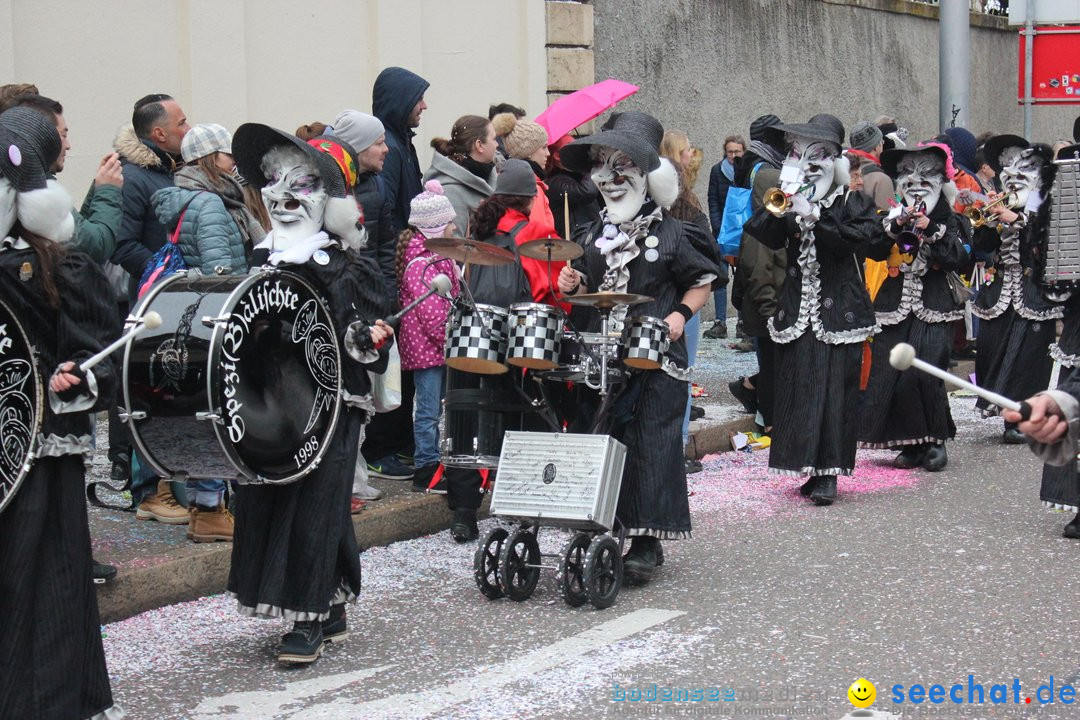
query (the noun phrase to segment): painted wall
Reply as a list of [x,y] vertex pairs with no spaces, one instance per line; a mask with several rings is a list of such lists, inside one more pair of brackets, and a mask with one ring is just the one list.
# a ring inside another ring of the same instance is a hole
[[[938,133],[938,26],[935,7],[893,0],[594,0],[596,77],[613,76],[642,86],[640,92],[622,104],[621,109],[640,109],[656,115],[667,128],[684,130],[707,154],[698,190],[704,198],[708,167],[721,159],[721,140],[729,133],[747,134],[751,120],[769,111],[788,121],[803,122],[820,111],[835,114],[850,128],[856,121],[886,114],[896,116],[916,140]],[[1023,110],[1016,102],[1018,42],[1017,30],[971,27],[970,130],[1023,134]],[[1034,108],[1034,138],[1048,142],[1068,137],[1080,105]]]
[[425,169],[431,157],[430,138],[448,134],[455,118],[467,113],[486,115],[491,102],[512,102],[538,114],[546,105],[545,10],[543,0],[322,0],[316,3],[269,0],[0,0],[0,82],[34,82],[43,93],[63,102],[73,147],[61,180],[80,202],[101,157],[109,150],[117,127],[130,120],[133,101],[150,92],[167,92],[176,97],[192,122],[217,122],[231,129],[246,121],[260,121],[287,130],[317,120],[328,122],[343,108],[370,111],[372,82],[383,67],[400,64],[432,82],[416,145]]

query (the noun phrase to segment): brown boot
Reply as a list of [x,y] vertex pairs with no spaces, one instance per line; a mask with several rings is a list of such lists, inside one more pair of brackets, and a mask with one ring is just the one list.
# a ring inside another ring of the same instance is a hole
[[211,509],[192,505],[190,512],[190,521],[187,535],[188,539],[198,542],[233,541],[234,517],[224,505]]
[[159,480],[157,493],[147,497],[140,504],[136,511],[136,518],[140,520],[155,520],[163,524],[178,525],[188,524],[189,520],[188,510],[182,507],[173,495],[169,480]]

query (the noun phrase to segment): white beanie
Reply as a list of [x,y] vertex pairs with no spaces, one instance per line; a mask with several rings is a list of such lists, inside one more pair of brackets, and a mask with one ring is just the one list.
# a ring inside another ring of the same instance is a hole
[[335,119],[332,125],[332,134],[349,144],[358,155],[374,144],[385,132],[382,122],[374,116],[354,110],[343,110]]

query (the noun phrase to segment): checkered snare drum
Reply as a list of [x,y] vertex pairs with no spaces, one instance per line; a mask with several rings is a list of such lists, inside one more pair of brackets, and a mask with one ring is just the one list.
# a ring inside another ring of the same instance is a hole
[[650,370],[659,369],[664,355],[669,347],[669,327],[666,321],[651,316],[638,316],[627,319],[622,336],[624,353],[623,358],[624,364],[632,368]]
[[465,308],[456,313],[447,327],[447,337],[445,351],[446,365],[460,371],[482,374],[500,374],[509,371],[506,361],[508,334],[508,313],[506,309],[492,305],[478,304],[473,308]]
[[564,313],[558,308],[538,303],[519,303],[510,306],[509,319],[510,327],[507,360],[511,365],[538,370],[548,370],[558,366],[560,347],[563,331]]

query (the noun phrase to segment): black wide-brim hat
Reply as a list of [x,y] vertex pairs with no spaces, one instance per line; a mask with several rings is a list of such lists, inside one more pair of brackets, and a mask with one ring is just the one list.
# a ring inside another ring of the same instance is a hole
[[664,129],[660,122],[652,116],[642,112],[631,111],[618,114],[612,123],[611,128],[577,140],[563,147],[560,152],[560,162],[571,171],[585,173],[593,167],[588,153],[593,146],[604,146],[614,148],[625,152],[639,169],[647,173],[659,167],[659,147],[664,134]]
[[[245,123],[238,128],[233,136],[232,153],[239,172],[251,186],[261,188],[269,184],[270,180],[262,171],[262,162],[267,152],[276,147],[295,147],[311,159],[320,172],[324,187],[331,197],[347,197],[349,193],[342,170],[333,157],[291,134],[286,133],[266,125],[255,123]],[[336,137],[332,139],[355,158],[355,152],[343,141]]]
[[55,125],[39,112],[26,107],[14,107],[0,114],[0,174],[9,180],[18,192],[45,188],[49,169],[59,156],[62,149],[62,143]]
[[789,124],[782,123],[773,127],[775,131],[779,131],[789,134],[819,141],[831,142],[842,148],[845,135],[845,130],[841,121],[834,116],[826,113],[814,115],[807,123]]
[[1026,149],[1032,145],[1024,138],[1017,135],[1006,134],[1002,135],[997,135],[987,140],[983,147],[984,154],[987,162],[995,173],[1000,173],[1003,168],[1000,161],[1002,152],[1011,147],[1018,147],[1022,149]]
[[948,155],[943,148],[933,145],[911,147],[895,148],[883,151],[880,157],[880,167],[889,177],[895,180],[898,175],[897,166],[905,154],[927,152],[938,156],[941,160],[943,177],[947,177]]

